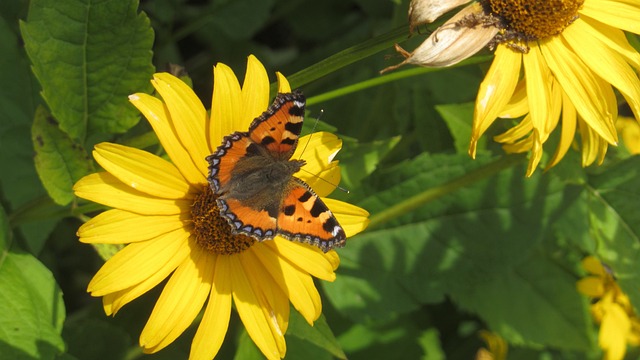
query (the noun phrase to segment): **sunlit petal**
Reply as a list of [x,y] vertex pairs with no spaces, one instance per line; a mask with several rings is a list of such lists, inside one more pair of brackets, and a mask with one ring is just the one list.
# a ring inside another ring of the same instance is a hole
[[156,90],[162,97],[170,115],[170,120],[183,146],[189,153],[193,162],[202,174],[207,174],[207,165],[205,159],[211,152],[206,141],[205,132],[205,124],[207,121],[207,114],[200,100],[191,89],[186,84],[176,77],[167,73],[156,73],[152,82]]
[[160,99],[147,94],[138,93],[129,96],[129,101],[145,116],[152,127],[164,149],[185,178],[191,184],[201,184],[205,182],[205,177],[200,168],[195,165],[188,152],[182,145],[174,131],[173,126],[167,118],[167,111]]
[[236,131],[246,131],[249,126],[242,121],[242,92],[237,78],[231,68],[224,64],[219,63],[213,68],[214,76],[214,86],[212,98],[211,113],[211,120],[209,126],[210,152],[213,152],[222,142],[223,137],[228,135]]
[[213,277],[214,257],[206,253],[196,245],[188,258],[178,267],[165,286],[139,339],[140,345],[145,352],[153,353],[165,347],[176,339],[193,321],[201,309],[210,291]]
[[[516,52],[505,46],[498,46],[495,53],[495,58],[487,74],[482,82],[478,91],[478,95],[476,100],[469,154],[473,157],[475,157],[477,141],[493,122],[510,100],[518,83],[518,76],[520,71],[522,54]],[[509,72],[504,70],[509,68]]]
[[142,215],[118,209],[113,209],[104,212],[96,216],[82,225],[79,229],[77,234],[81,242],[88,243],[124,244],[142,241],[151,239],[171,231],[180,229],[185,227],[185,220],[178,215],[158,216]]
[[270,86],[267,72],[261,62],[254,56],[250,55],[247,62],[247,67],[242,89],[242,113],[240,117],[240,123],[238,129],[248,129],[253,119],[259,116],[267,108],[269,100],[269,92]]

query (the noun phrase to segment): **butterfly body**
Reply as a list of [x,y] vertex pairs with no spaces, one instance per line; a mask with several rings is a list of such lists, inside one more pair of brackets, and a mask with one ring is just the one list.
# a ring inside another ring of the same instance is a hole
[[236,132],[225,137],[222,143],[214,153],[207,158],[210,172],[208,179],[214,192],[219,196],[216,200],[221,214],[229,223],[234,233],[248,235],[259,241],[267,240],[279,235],[291,240],[303,242],[318,246],[325,252],[336,246],[343,246],[346,238],[344,231],[328,208],[305,182],[294,176],[306,163],[302,160],[291,160],[301,130],[304,113],[305,97],[299,92],[278,94],[273,104],[260,116],[251,123],[248,132]]

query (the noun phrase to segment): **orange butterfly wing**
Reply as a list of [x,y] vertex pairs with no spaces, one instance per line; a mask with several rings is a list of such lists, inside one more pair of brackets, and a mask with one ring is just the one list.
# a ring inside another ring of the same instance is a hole
[[313,191],[308,185],[301,180],[293,177],[282,203],[282,208],[278,217],[277,224],[277,233],[288,239],[307,243],[318,247],[325,252],[329,251],[332,247],[343,247],[346,241],[346,235],[344,231],[333,214],[324,203]]
[[282,94],[278,94],[272,105],[259,117],[254,120],[249,128],[249,135],[252,141],[263,146],[273,155],[278,159],[283,160],[288,160],[292,155],[295,149],[299,135],[302,129],[304,114],[305,98],[298,90],[292,93]]

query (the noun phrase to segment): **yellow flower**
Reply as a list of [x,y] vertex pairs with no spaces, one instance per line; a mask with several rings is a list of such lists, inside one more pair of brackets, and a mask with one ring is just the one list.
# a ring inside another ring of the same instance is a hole
[[623,142],[625,146],[631,154],[640,154],[640,125],[634,118],[619,116],[616,122],[616,127],[621,136]]
[[584,277],[577,282],[577,290],[595,300],[591,306],[591,312],[596,323],[600,324],[599,337],[599,345],[604,353],[604,358],[608,360],[618,360],[624,358],[628,344],[638,346],[640,337],[640,319],[636,316],[627,296],[622,291],[616,282],[612,274],[593,256],[588,256],[582,262],[583,268],[592,275]]
[[[469,154],[475,158],[477,141],[497,118],[523,118],[518,124],[494,139],[502,143],[507,152],[531,152],[527,175],[531,175],[542,158],[544,144],[560,122],[560,138],[555,153],[546,165],[547,169],[557,164],[564,156],[573,142],[577,130],[581,139],[583,167],[603,160],[609,144],[616,145],[618,140],[614,122],[617,117],[617,103],[613,87],[621,93],[630,106],[636,119],[640,119],[640,81],[636,72],[640,67],[640,54],[628,43],[622,30],[640,34],[640,2],[623,0],[480,0],[467,6],[457,15],[438,29],[412,53],[398,49],[406,58],[402,64],[414,64],[424,66],[448,66],[469,57],[486,45],[491,49],[495,48],[495,58],[479,89],[475,109]],[[427,21],[464,2],[456,0],[412,0],[411,27]],[[434,13],[417,15],[417,9]]]
[[484,341],[487,345],[487,348],[481,348],[477,351],[475,359],[478,360],[504,360],[507,358],[508,350],[508,345],[506,341],[501,337],[497,334],[486,330],[480,330],[479,335]]
[[[237,130],[246,131],[251,121],[266,109],[269,101],[269,80],[263,65],[250,55],[242,88],[230,67],[219,63],[214,69],[214,89],[210,116],[192,90],[178,78],[166,73],[155,74],[152,83],[162,100],[146,94],[131,94],[130,100],[150,122],[172,163],[145,151],[110,143],[97,144],[93,153],[96,160],[106,171],[86,176],[74,186],[75,195],[113,208],[89,220],[77,231],[81,241],[87,243],[129,244],[104,264],[89,284],[88,291],[94,296],[102,296],[105,313],[110,315],[169,277],[139,340],[144,352],[154,353],[170,344],[189,326],[204,307],[204,312],[191,346],[190,359],[210,359],[218,352],[227,330],[233,303],[249,335],[268,359],[284,358],[286,350],[284,335],[288,327],[290,302],[311,325],[321,315],[321,300],[312,277],[332,282],[340,259],[335,251],[324,253],[318,248],[277,237],[272,241],[257,242],[250,237],[231,234],[231,227],[220,215],[207,179],[208,164],[205,158],[220,145],[224,136]],[[314,174],[340,177],[337,163],[327,160],[341,148],[341,141],[331,133],[315,133],[305,153],[296,152],[308,165],[297,176],[308,182],[320,196],[327,196],[335,186],[314,179]],[[337,200],[323,199],[338,219],[349,237],[366,228],[368,212]],[[290,92],[289,83],[278,73],[279,91]]]

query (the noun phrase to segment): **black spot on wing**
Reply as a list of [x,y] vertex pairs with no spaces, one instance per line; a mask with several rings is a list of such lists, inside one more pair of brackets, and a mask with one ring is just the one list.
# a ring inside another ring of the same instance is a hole
[[304,116],[304,108],[300,107],[295,104],[289,109],[289,114],[293,116],[301,117]]
[[265,146],[266,146],[270,144],[275,142],[275,139],[273,137],[269,136],[265,136],[261,141],[261,144]]
[[307,191],[298,199],[298,200],[303,203],[309,200],[312,196],[311,192]]
[[302,122],[292,123],[294,122],[290,122],[285,124],[285,130],[286,130],[294,134],[299,135],[302,129]]
[[279,206],[280,205],[275,202],[271,203],[270,203],[265,206],[265,209],[271,218],[277,218],[279,214],[280,211]]
[[298,140],[289,138],[284,138],[281,142],[281,144],[289,145],[293,146],[296,142]]
[[328,208],[318,199],[316,199],[310,211],[310,212],[313,217],[317,217],[321,214],[326,211],[328,211]]
[[331,217],[327,219],[323,225],[323,229],[328,232],[331,233],[335,230],[336,227],[339,227],[337,220],[333,217]]
[[295,205],[288,205],[284,207],[283,212],[286,216],[291,216],[295,213],[295,209],[296,209]]

